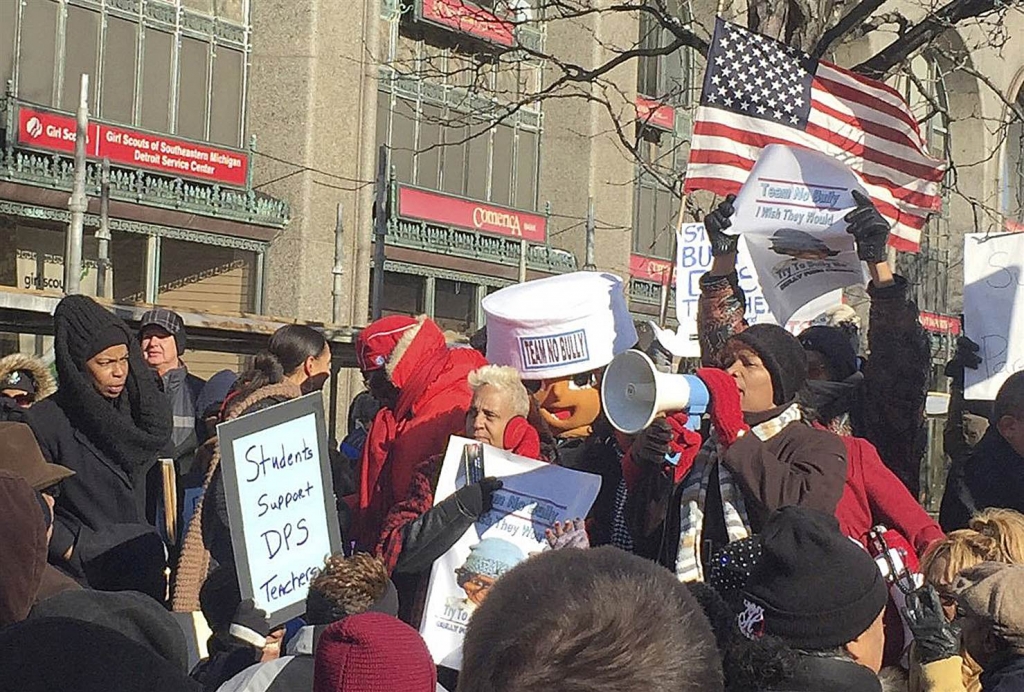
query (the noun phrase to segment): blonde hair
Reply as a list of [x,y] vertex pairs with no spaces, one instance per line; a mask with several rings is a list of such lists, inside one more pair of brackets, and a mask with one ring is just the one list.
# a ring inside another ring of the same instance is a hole
[[467,382],[474,393],[483,386],[489,385],[505,393],[509,398],[514,415],[526,417],[529,413],[530,403],[529,395],[517,371],[513,367],[493,365],[485,365],[469,373]]
[[[929,547],[921,561],[921,569],[927,581],[934,585],[951,584],[959,572],[982,562],[990,561],[1024,565],[1024,515],[1012,510],[994,508],[981,511],[969,521],[969,528],[952,531],[945,538]],[[940,559],[945,563],[941,574],[935,573],[941,564]]]

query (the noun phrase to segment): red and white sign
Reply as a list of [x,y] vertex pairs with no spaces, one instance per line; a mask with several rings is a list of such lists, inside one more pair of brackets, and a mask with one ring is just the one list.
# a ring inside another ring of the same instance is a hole
[[[244,187],[247,182],[249,161],[246,153],[108,124],[90,120],[87,130],[87,157],[94,159],[108,158],[112,165],[132,167],[229,186]],[[19,104],[18,116],[17,145],[27,148],[73,154],[76,140],[76,121],[73,116]]]
[[403,218],[419,220],[476,231],[524,239],[533,242],[545,242],[547,218],[541,215],[493,205],[406,186],[400,186],[398,193],[398,215]]
[[961,330],[961,323],[958,317],[944,315],[922,311],[920,313],[920,320],[924,329],[930,332],[955,335],[959,335]]
[[667,283],[671,270],[671,262],[668,260],[653,258],[635,254],[630,254],[630,275],[635,278],[655,282],[662,285]]
[[515,27],[513,22],[501,18],[468,0],[420,0],[417,6],[417,15],[420,20],[430,22],[451,30],[506,47],[516,46]]
[[669,131],[674,131],[675,125],[676,111],[672,106],[666,105],[639,95],[638,95],[635,102],[636,112],[638,120],[650,126]]

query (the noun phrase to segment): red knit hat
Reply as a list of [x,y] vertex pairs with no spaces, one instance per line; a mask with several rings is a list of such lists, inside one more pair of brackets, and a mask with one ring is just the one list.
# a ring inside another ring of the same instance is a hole
[[395,347],[405,332],[418,323],[414,318],[402,315],[394,315],[379,319],[360,331],[356,339],[355,346],[357,362],[361,371],[368,372],[381,369],[385,366]]
[[424,642],[416,631],[396,618],[380,613],[368,612],[345,618],[330,625],[320,638],[315,655],[314,692],[435,692],[437,681],[436,669]]

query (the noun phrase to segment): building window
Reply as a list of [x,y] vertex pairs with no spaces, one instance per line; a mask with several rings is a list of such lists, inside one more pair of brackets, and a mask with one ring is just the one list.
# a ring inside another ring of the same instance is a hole
[[464,282],[441,279],[435,279],[435,290],[433,315],[435,321],[442,329],[464,334],[472,333],[476,328],[477,285]]
[[250,251],[206,245],[165,238],[160,243],[159,283],[157,303],[189,310],[228,313],[255,312],[257,300],[257,254]]
[[242,147],[245,116],[244,100],[249,34],[246,30],[249,0],[170,0],[166,2],[139,2],[131,13],[124,2],[89,2],[95,9],[63,0],[1,0],[0,5],[0,81],[14,79],[18,99],[71,112],[78,107],[81,74],[90,76],[90,111],[104,120],[234,147]]
[[[643,56],[638,59],[637,90],[641,96],[674,109],[675,126],[673,131],[662,130],[644,122],[637,122],[637,145],[639,157],[635,185],[633,235],[633,253],[663,259],[672,259],[674,231],[680,200],[676,190],[686,162],[683,138],[675,133],[689,131],[689,108],[692,103],[694,81],[694,64],[692,51],[684,48],[663,56]],[[639,46],[643,49],[655,50],[674,43],[676,37],[651,14],[645,12],[640,14]],[[685,25],[691,18],[689,6],[684,0],[669,0],[663,5]]]
[[388,145],[398,181],[465,197],[531,210],[537,208],[538,190],[539,133],[518,124],[491,124],[454,111],[449,107],[423,100],[415,100],[381,91],[378,100],[377,140]]

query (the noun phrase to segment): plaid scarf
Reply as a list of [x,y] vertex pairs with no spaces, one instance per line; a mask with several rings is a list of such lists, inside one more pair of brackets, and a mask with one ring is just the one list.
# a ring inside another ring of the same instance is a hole
[[[683,582],[704,581],[702,558],[702,537],[706,499],[712,478],[712,471],[716,469],[729,543],[751,536],[751,527],[742,494],[731,473],[723,464],[718,464],[718,437],[714,433],[701,448],[692,468],[683,481],[680,498],[680,535],[675,570],[678,579]],[[779,415],[752,428],[751,432],[762,441],[772,438],[790,423],[802,419],[801,410],[796,403],[783,410]]]

